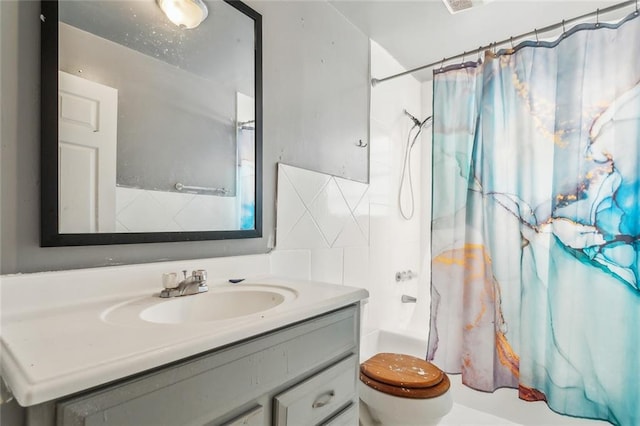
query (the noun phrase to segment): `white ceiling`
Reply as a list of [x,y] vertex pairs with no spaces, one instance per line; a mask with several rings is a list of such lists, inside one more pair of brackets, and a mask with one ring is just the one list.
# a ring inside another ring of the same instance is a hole
[[[382,46],[406,68],[411,69],[468,51],[473,51],[469,58],[474,58],[479,47],[485,45],[550,25],[619,3],[619,1],[585,0],[542,1],[520,0],[498,0],[454,15],[450,14],[441,0],[328,0],[332,5],[368,36]],[[612,20],[630,13],[634,10],[633,5],[611,14],[601,16],[601,20]],[[431,69],[413,75],[423,82],[432,78]],[[546,34],[547,39],[557,34]],[[374,75],[375,78],[387,77]]]

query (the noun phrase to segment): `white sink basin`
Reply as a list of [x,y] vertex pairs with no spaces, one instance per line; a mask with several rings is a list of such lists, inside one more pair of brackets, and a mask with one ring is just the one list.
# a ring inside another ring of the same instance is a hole
[[155,305],[145,309],[140,314],[140,318],[148,322],[174,324],[188,322],[201,322],[222,320],[264,311],[279,305],[285,300],[285,296],[278,292],[263,290],[218,292],[179,297]]
[[163,324],[174,324],[199,323],[220,321],[261,314],[297,297],[297,292],[287,287],[268,285],[247,285],[225,286],[212,286],[208,292],[199,294],[165,299],[160,298],[156,295],[132,300],[116,305],[103,312],[101,316],[103,321],[122,324],[133,324],[142,320],[148,323]]

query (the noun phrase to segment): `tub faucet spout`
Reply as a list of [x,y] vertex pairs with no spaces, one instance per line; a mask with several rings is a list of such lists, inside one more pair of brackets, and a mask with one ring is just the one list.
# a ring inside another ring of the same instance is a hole
[[404,303],[416,303],[417,299],[418,298],[407,295],[404,295],[404,293],[401,297],[401,302]]

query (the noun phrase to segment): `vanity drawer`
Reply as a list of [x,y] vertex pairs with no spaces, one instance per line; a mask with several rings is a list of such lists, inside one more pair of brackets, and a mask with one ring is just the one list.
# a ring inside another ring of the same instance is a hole
[[357,359],[356,355],[352,355],[295,386],[278,395],[274,399],[275,425],[282,426],[315,425],[346,407],[356,399],[356,381]]
[[345,408],[340,412],[333,417],[326,421],[322,423],[322,426],[351,426],[358,425],[359,419],[359,415],[358,410],[359,406],[354,401],[350,405]]

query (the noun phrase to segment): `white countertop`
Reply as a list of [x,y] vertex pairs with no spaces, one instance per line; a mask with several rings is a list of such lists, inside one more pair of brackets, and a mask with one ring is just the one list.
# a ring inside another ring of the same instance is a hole
[[[150,294],[148,289],[112,296],[103,295],[84,302],[76,301],[68,306],[57,302],[50,308],[40,301],[36,308],[3,312],[1,338],[2,376],[20,405],[29,406],[52,400],[238,341],[354,303],[369,296],[366,290],[351,287],[263,276],[249,279],[235,286],[268,284],[289,287],[295,291],[296,297],[266,311],[235,318],[209,322],[178,324],[154,324],[139,319],[130,323],[105,321],[103,314],[115,305]],[[3,305],[12,304],[7,298],[18,294],[3,291]],[[220,280],[208,282],[211,288],[229,284]],[[203,297],[195,295],[186,297]]]

